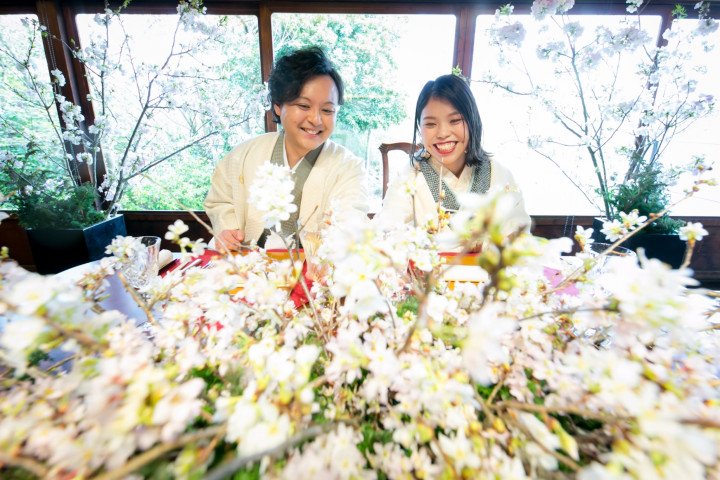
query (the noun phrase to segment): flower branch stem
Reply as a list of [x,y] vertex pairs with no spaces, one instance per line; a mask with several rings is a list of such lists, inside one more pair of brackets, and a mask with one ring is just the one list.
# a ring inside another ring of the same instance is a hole
[[332,429],[336,425],[333,423],[312,427],[291,437],[286,441],[275,447],[247,456],[236,458],[222,465],[207,473],[204,480],[222,480],[231,476],[236,472],[247,465],[251,464],[260,460],[266,456],[272,457],[281,453],[296,444],[315,437]]
[[47,317],[43,317],[43,320],[52,328],[58,331],[62,335],[75,340],[92,350],[104,352],[108,347],[101,343],[80,330],[67,328]]
[[59,361],[47,368],[48,371],[51,371],[78,357],[78,355],[77,354],[73,354]]
[[120,280],[125,289],[129,292],[138,306],[142,309],[145,314],[148,321],[156,327],[160,327],[159,323],[158,323],[147,304],[145,302],[135,290],[135,289],[129,286],[125,277],[122,272],[118,271],[117,276]]
[[126,476],[165,454],[173,450],[180,448],[187,444],[196,442],[203,439],[217,436],[218,434],[222,435],[226,430],[226,425],[210,427],[196,432],[186,434],[171,442],[162,443],[157,445],[151,449],[133,458],[121,467],[103,474],[94,477],[94,480],[114,480],[122,478]]
[[327,382],[328,379],[326,375],[321,375],[312,380],[313,381],[308,382],[304,388],[309,388],[313,390],[326,382]]
[[[140,175],[144,174],[149,170],[172,157],[196,145],[213,136],[221,133],[221,130],[214,130],[171,152],[163,157],[152,162],[135,172],[124,178],[124,183]],[[234,123],[229,126],[236,126],[247,122],[247,117],[241,121]]]
[[688,267],[691,261],[695,244],[696,243],[694,239],[689,239],[687,242],[684,258],[682,263],[679,268],[683,269]]
[[502,386],[504,382],[504,378],[500,378],[498,382],[497,382],[487,400],[487,404],[492,404],[492,402]]
[[486,418],[484,423],[487,425],[491,425],[495,422],[496,416],[489,407],[490,400],[487,401],[481,397],[476,388],[473,389],[474,396],[476,400],[480,405],[481,409],[485,415]]
[[[676,202],[668,206],[659,213],[652,215],[635,229],[627,233],[615,242],[605,251],[600,254],[596,259],[596,261],[606,256],[626,240],[660,218],[667,213],[678,204],[694,195],[694,190],[688,193],[682,198]],[[582,273],[588,271],[587,267],[583,266],[574,271],[564,279],[555,287],[544,292],[543,295],[546,296],[550,294],[561,290],[574,283]]]
[[[314,320],[316,324],[317,333],[324,339],[325,345],[329,344],[329,339],[324,329],[319,315],[315,307],[313,299],[306,282],[304,276],[302,268],[298,275],[298,279],[308,300],[308,303],[312,311]],[[283,235],[280,236],[289,254],[291,249]],[[306,265],[308,260],[306,256]]]
[[601,311],[608,312],[615,312],[619,311],[615,308],[607,307],[595,307],[593,308],[579,308],[563,310],[556,310],[541,312],[528,316],[518,319],[518,322],[529,320],[551,314],[554,315],[558,315],[571,314],[581,312],[597,312]]
[[705,428],[710,428],[720,430],[720,421],[710,419],[706,418],[699,418],[695,419],[681,419],[680,423],[699,426]]
[[29,457],[15,456],[6,451],[0,450],[0,464],[19,467],[35,475],[39,478],[46,478],[49,472],[49,469],[39,462]]
[[500,409],[512,409],[526,411],[549,414],[553,413],[560,414],[570,414],[605,423],[610,422],[615,423],[622,422],[626,422],[631,419],[627,417],[614,416],[606,415],[570,406],[560,407],[549,407],[545,405],[541,405],[517,402],[513,401],[502,401],[490,406],[493,408]]
[[439,452],[445,461],[445,462],[450,468],[453,474],[453,477],[457,479],[461,479],[462,477],[457,470],[452,459],[445,452],[442,448],[437,439],[433,438],[433,442]]
[[[49,374],[37,368],[32,366],[28,366],[24,372],[34,379],[46,378],[50,376]],[[7,372],[13,370],[16,368],[13,363],[3,351],[0,351],[0,359],[8,368]]]
[[582,466],[570,458],[557,452],[549,448],[533,436],[531,432],[517,421],[511,418],[508,418],[511,424],[520,431],[528,438],[533,440],[545,453],[551,456],[564,465],[575,472],[581,471]]

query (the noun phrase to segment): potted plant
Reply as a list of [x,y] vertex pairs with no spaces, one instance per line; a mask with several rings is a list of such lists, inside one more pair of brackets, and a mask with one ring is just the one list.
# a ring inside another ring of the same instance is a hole
[[[688,15],[683,7],[675,7],[673,25],[662,34],[662,43],[657,45],[647,18],[638,14],[643,1],[628,1],[628,14],[621,20],[609,16],[597,25],[569,16],[574,1],[535,1],[530,9],[534,19],[541,23],[534,41],[538,42],[536,60],[523,57],[521,47],[528,36],[529,28],[513,14],[513,5],[506,5],[497,11],[495,20],[489,32],[502,64],[514,68],[488,69],[478,81],[507,92],[536,100],[532,105],[535,125],[527,145],[555,164],[602,214],[606,221],[621,221],[621,214],[637,210],[637,218],[663,213],[662,217],[644,230],[656,233],[675,233],[682,223],[668,218],[666,213],[671,203],[669,187],[676,184],[685,173],[706,169],[702,159],[687,153],[688,165],[670,165],[664,154],[675,136],[712,111],[716,102],[713,96],[696,90],[697,80],[704,74],[703,65],[694,63],[693,56],[711,48],[709,35],[717,30],[718,23],[709,17],[709,3],[697,3],[698,20],[691,31],[681,28],[680,20]],[[539,119],[537,109],[548,114],[555,130],[546,136],[538,134]]]
[[[116,215],[128,190],[155,166],[181,154],[218,134],[228,135],[263,110],[261,85],[246,91],[226,87],[217,60],[207,52],[218,51],[219,38],[227,23],[203,17],[204,9],[199,1],[179,3],[175,29],[158,43],[164,57],[141,61],[135,54],[133,40],[123,27],[125,5],[96,15],[89,39],[82,46],[72,40],[69,45],[48,34],[44,25],[26,20],[27,38],[0,41],[0,61],[5,71],[16,72],[2,93],[10,107],[0,115],[0,124],[7,135],[0,151],[0,191],[6,195],[14,192],[2,207],[16,210],[21,224],[27,229],[38,272],[52,273],[104,255],[105,247],[116,234],[125,234],[124,220]],[[55,49],[67,49],[84,70],[90,92],[89,101],[82,109],[63,95],[66,79],[60,70],[45,71],[40,51],[44,41]],[[69,254],[56,241],[64,237],[74,252]],[[85,244],[85,239],[95,239],[99,229],[110,237]],[[68,230],[73,233],[55,234],[56,229]],[[108,220],[111,226],[92,227]],[[42,260],[51,260],[54,264],[46,266]]]

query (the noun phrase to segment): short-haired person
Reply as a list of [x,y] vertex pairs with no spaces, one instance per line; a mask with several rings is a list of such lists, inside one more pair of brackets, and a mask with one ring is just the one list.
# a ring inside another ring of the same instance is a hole
[[[311,47],[292,52],[277,59],[268,81],[269,97],[274,120],[282,125],[282,132],[264,134],[240,144],[227,154],[218,164],[204,205],[210,219],[218,248],[239,249],[240,245],[255,242],[262,247],[270,248],[269,241],[276,234],[265,230],[262,212],[247,202],[248,191],[254,180],[259,166],[268,161],[289,166],[296,185],[295,202],[300,206],[291,220],[294,225],[297,220],[311,230],[317,230],[324,214],[332,204],[340,215],[356,215],[365,219],[368,208],[367,194],[361,160],[344,148],[329,140],[335,127],[338,109],[343,103],[343,82],[335,68],[319,47]],[[281,248],[282,242],[274,244]]]
[[[389,187],[381,211],[374,220],[377,224],[412,223],[422,226],[438,219],[438,204],[441,199],[445,212],[455,211],[459,208],[457,197],[464,192],[483,194],[499,188],[517,192],[517,186],[510,172],[491,157],[481,146],[482,126],[475,99],[466,81],[455,75],[443,75],[432,81],[427,82],[420,94],[416,104],[413,140],[414,147],[418,132],[422,141],[421,150],[414,155],[410,163]],[[530,218],[525,210],[522,195],[516,194],[517,199],[509,219],[508,230],[529,230]],[[413,196],[407,193],[407,182],[415,183],[415,192]]]

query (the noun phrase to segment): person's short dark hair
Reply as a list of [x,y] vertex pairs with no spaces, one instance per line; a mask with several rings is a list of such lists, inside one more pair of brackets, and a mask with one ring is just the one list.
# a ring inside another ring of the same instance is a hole
[[274,106],[290,102],[298,98],[305,83],[310,79],[317,76],[327,75],[331,77],[338,89],[338,104],[343,105],[344,84],[339,74],[321,48],[312,46],[282,56],[277,59],[268,79],[268,86],[269,92],[268,97],[274,121],[279,124],[280,117],[275,113]]
[[431,98],[441,99],[450,102],[462,116],[468,128],[469,136],[466,158],[466,165],[476,165],[489,160],[488,153],[481,147],[482,133],[482,125],[476,102],[468,83],[462,78],[453,74],[439,76],[436,80],[427,82],[421,91],[416,104],[415,117],[415,128],[413,136],[413,148],[416,143],[416,136],[421,127],[421,116],[423,110]]

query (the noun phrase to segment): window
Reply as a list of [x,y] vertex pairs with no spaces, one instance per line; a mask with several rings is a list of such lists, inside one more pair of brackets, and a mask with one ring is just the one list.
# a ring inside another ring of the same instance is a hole
[[[321,46],[338,68],[345,84],[345,105],[339,110],[338,123],[332,139],[350,150],[364,160],[369,179],[369,190],[372,196],[371,211],[378,211],[381,205],[382,180],[380,144],[412,140],[414,107],[419,93],[425,82],[451,72],[456,21],[454,15],[376,15],[300,14],[274,13],[272,17],[273,43],[275,57],[288,50],[310,45]],[[410,161],[406,158],[391,157],[391,164],[396,172]]]
[[[717,107],[712,113],[693,124],[691,128],[677,134],[669,146],[664,155],[668,162],[673,162],[669,166],[681,166],[691,161],[694,155],[704,155],[707,162],[715,162],[714,177],[720,186],[720,138],[718,134],[720,130],[720,113]],[[692,66],[705,73],[700,77],[695,91],[713,95],[717,102],[720,97],[720,50],[717,46],[707,52],[703,51],[694,52],[694,61]],[[671,212],[676,215],[699,216],[716,216],[720,210],[720,187],[713,188],[704,186],[690,198],[680,203]],[[693,19],[678,20],[674,29],[679,27],[680,31],[679,35],[684,36],[687,31],[697,28],[699,20]],[[673,199],[678,200],[684,196],[683,189],[687,184],[678,184],[674,190]],[[720,40],[720,32],[716,31],[711,35],[706,37],[708,42],[717,44]]]
[[[491,14],[477,17],[472,77],[474,90],[483,122],[485,148],[510,169],[524,194],[529,214],[593,215],[599,213],[602,203],[594,192],[597,187],[594,168],[581,141],[567,131],[562,122],[572,125],[582,114],[583,105],[579,102],[577,90],[566,70],[562,75],[554,75],[555,69],[568,68],[567,63],[539,59],[537,47],[549,45],[548,54],[553,56],[556,46],[547,43],[554,30],[558,30],[558,41],[562,44],[562,26],[550,19],[540,23],[528,15],[513,15],[514,20],[522,22],[527,32],[519,52],[509,52],[504,58],[493,43],[489,30],[495,18]],[[642,28],[646,33],[646,40],[632,52],[624,51],[617,66],[618,78],[613,91],[614,99],[625,94],[630,98],[646,87],[643,79],[637,73],[637,66],[645,51],[654,47],[661,20],[659,16],[642,16]],[[577,45],[593,45],[596,27],[603,25],[616,29],[622,28],[625,16],[605,15],[575,15],[568,19],[580,26]],[[596,99],[609,95],[613,68],[593,70],[591,74],[580,72],[586,89],[583,94],[596,97],[585,108],[603,108],[604,102]],[[482,81],[491,77],[510,84],[517,92],[525,93],[544,88],[544,95],[555,108],[569,115],[563,119],[555,118],[545,106],[533,102],[531,96],[511,94]],[[619,145],[633,142],[632,125],[624,124],[603,151],[614,151]],[[625,163],[623,159],[606,159],[611,175],[617,174]],[[596,110],[588,113],[600,118]],[[600,71],[612,72],[604,76]]]
[[[263,132],[264,96],[261,86],[257,17],[253,16],[226,16],[208,15],[193,19],[191,25],[179,24],[177,15],[144,15],[123,13],[121,23],[115,21],[106,28],[102,15],[80,15],[76,17],[82,46],[100,53],[108,45],[108,61],[91,60],[86,63],[96,118],[118,125],[117,131],[108,132],[101,143],[109,175],[124,175],[156,163],[149,172],[150,178],[136,177],[126,192],[122,209],[180,209],[182,205],[191,209],[202,209],[214,167],[219,159],[241,141]],[[137,121],[142,115],[146,120],[140,129],[136,128]],[[97,74],[104,71],[104,79]]]
[[[59,124],[57,111],[52,90],[49,86],[49,72],[41,38],[32,24],[38,20],[35,15],[0,15],[0,114],[0,193],[7,194],[14,190],[16,183],[10,177],[9,165],[4,162],[22,163],[28,171],[40,168],[62,173],[65,168],[64,160],[61,154],[60,138],[53,129],[51,120]],[[13,207],[12,199],[3,207]],[[36,152],[37,154],[25,156],[28,151]]]

